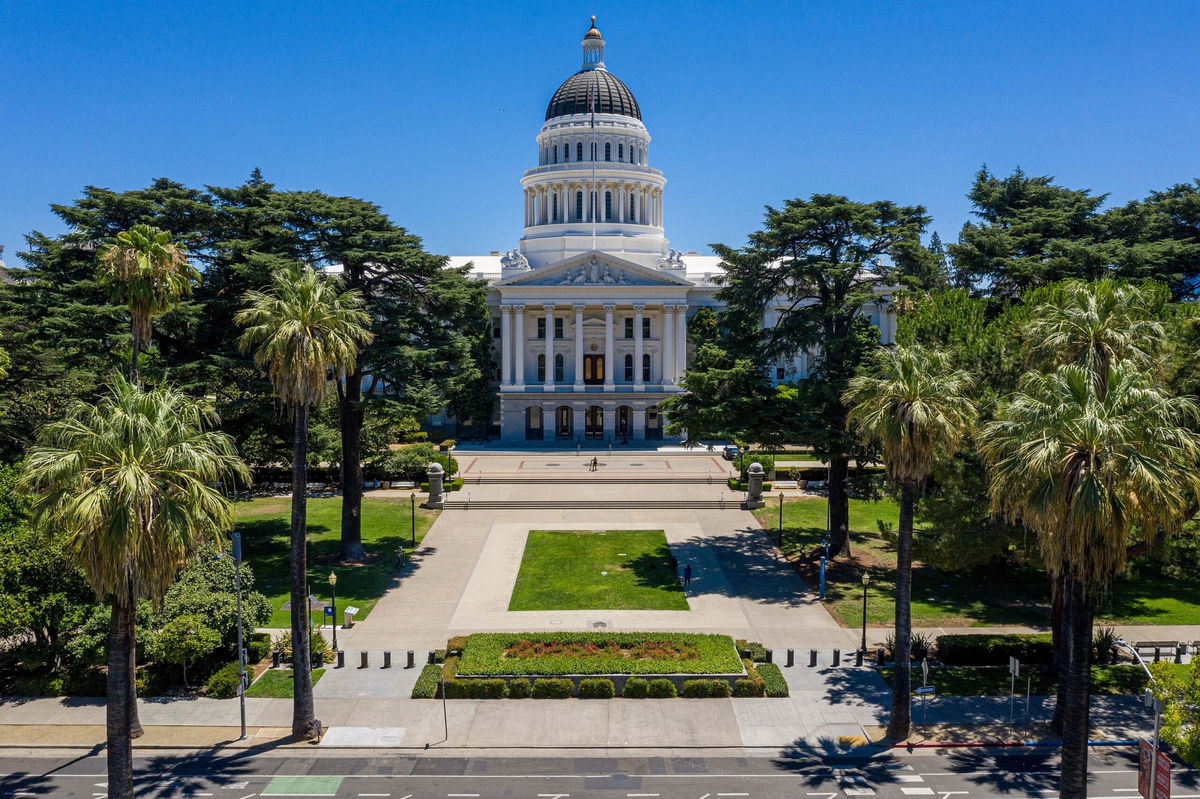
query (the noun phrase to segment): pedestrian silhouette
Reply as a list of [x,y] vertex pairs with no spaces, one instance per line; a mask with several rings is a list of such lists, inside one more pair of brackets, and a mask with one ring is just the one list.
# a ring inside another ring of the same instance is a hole
[[598,471],[598,458],[594,457],[591,463],[591,471]]
[[692,579],[692,567],[690,563],[685,565],[684,572],[684,586],[690,586]]
[[671,568],[677,572],[679,563],[675,555],[671,553],[669,563]]

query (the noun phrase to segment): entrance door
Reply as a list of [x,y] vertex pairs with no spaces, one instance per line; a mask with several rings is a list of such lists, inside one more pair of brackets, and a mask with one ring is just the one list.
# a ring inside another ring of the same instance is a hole
[[623,442],[628,441],[632,434],[632,409],[628,406],[619,406],[617,410],[616,423],[617,436]]
[[590,440],[601,440],[604,434],[603,409],[598,406],[591,406],[586,409],[585,416],[585,439]]
[[584,385],[601,385],[604,383],[605,371],[604,355],[584,355]]
[[560,406],[556,412],[556,438],[559,440],[568,440],[572,437],[573,431],[573,412],[571,408],[567,406]]

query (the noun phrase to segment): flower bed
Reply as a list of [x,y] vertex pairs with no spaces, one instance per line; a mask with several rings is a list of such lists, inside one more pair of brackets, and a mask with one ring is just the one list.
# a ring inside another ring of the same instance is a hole
[[692,675],[744,675],[742,662],[731,637],[723,635],[679,633],[615,633],[581,632],[577,633],[481,633],[468,636],[457,670],[458,676],[577,675],[687,674]]

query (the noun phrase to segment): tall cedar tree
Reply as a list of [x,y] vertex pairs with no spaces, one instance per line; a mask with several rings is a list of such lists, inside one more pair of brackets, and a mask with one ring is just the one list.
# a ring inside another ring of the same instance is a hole
[[[815,414],[806,438],[820,456],[828,458],[831,551],[838,555],[848,549],[849,512],[847,485],[849,459],[858,445],[846,424],[847,411],[841,396],[869,345],[855,321],[864,306],[876,303],[876,288],[926,270],[929,253],[918,241],[929,219],[922,206],[900,206],[886,200],[860,204],[840,195],[817,194],[808,199],[789,199],[781,209],[767,207],[764,229],[750,235],[747,246],[737,249],[721,244],[712,244],[726,271],[718,297],[727,303],[726,316],[747,321],[731,337],[731,348],[735,355],[758,358],[760,364],[808,350],[818,353],[804,388]],[[778,321],[765,328],[756,323],[772,313]]]
[[[341,264],[343,288],[359,293],[372,318],[373,342],[363,347],[356,365],[338,384],[342,477],[341,560],[361,561],[366,557],[361,538],[362,472],[364,413],[369,403],[398,407],[407,415],[418,417],[432,414],[458,394],[471,396],[490,365],[490,352],[480,348],[480,341],[490,345],[490,318],[486,309],[486,284],[470,281],[465,270],[447,270],[444,258],[424,252],[418,237],[395,225],[374,204],[352,198],[330,196],[317,192],[292,192],[279,194],[273,201],[287,229],[292,230],[301,246],[300,258],[309,263]],[[466,407],[468,413],[482,414],[483,409]]]

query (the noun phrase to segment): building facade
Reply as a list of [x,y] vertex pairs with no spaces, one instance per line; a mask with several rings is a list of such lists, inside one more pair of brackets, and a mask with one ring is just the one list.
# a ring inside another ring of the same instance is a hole
[[[470,263],[475,277],[489,282],[497,364],[500,437],[508,442],[634,442],[663,440],[665,420],[660,403],[682,390],[680,382],[691,356],[687,334],[688,319],[702,306],[720,310],[713,278],[720,274],[719,258],[671,249],[665,234],[663,203],[666,177],[650,164],[651,138],[634,95],[604,64],[605,43],[593,20],[583,40],[583,66],[555,90],[536,138],[538,163],[522,176],[524,231],[517,248],[484,256],[451,256],[452,267]],[[879,302],[867,309],[886,344],[891,342],[895,324],[887,292],[881,290]],[[808,358],[802,353],[776,367],[775,380],[791,380],[807,376]]]

